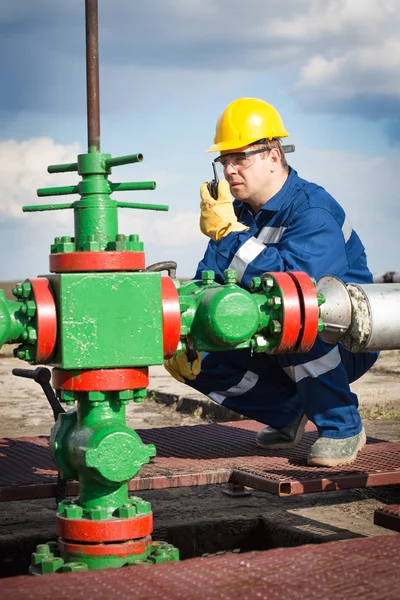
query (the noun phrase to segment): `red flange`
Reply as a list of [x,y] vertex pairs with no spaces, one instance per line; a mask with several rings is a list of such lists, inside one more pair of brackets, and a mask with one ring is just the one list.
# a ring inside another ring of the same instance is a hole
[[147,366],[138,368],[122,368],[108,369],[86,370],[73,370],[53,369],[52,376],[52,383],[54,388],[64,390],[81,392],[98,391],[111,391],[134,390],[148,387],[149,383],[148,370]]
[[124,542],[113,544],[78,544],[66,542],[60,538],[58,540],[58,545],[62,555],[68,555],[68,560],[71,560],[74,556],[78,559],[84,556],[114,556],[125,557],[130,555],[135,556],[143,554],[148,550],[152,543],[152,539],[151,536],[146,536],[145,538],[133,541],[131,540]]
[[140,539],[151,534],[153,530],[153,516],[151,512],[149,515],[141,516],[125,519],[106,520],[72,519],[57,515],[56,520],[56,533],[65,540],[80,542],[117,542]]
[[101,252],[80,252],[60,253],[50,254],[49,259],[49,267],[51,272],[61,273],[66,272],[121,271],[125,271],[140,270],[145,268],[145,256],[144,252],[123,251],[105,251]]
[[304,272],[288,272],[296,284],[299,295],[302,312],[302,326],[296,350],[298,352],[308,352],[314,344],[318,333],[318,324],[319,310],[316,289],[310,277]]
[[293,350],[296,345],[299,336],[301,323],[301,313],[299,295],[295,284],[292,278],[285,272],[266,273],[265,277],[271,275],[281,290],[282,294],[283,314],[283,319],[281,337],[280,342],[275,353],[286,353]]
[[36,349],[36,362],[41,363],[46,363],[50,361],[55,350],[57,335],[57,316],[55,303],[49,280],[45,277],[41,278],[34,278],[28,280],[31,284],[36,307],[37,344]]
[[161,285],[162,283],[162,313],[163,335],[163,342],[164,358],[168,358],[172,357],[176,350],[180,339],[180,329],[181,323],[179,298],[177,290],[171,278],[167,276],[162,276]]

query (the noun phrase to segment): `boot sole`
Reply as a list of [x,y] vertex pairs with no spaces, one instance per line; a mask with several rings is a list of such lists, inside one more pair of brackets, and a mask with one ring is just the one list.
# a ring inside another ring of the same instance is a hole
[[333,467],[345,465],[349,464],[355,461],[357,457],[358,452],[366,445],[366,433],[363,427],[362,433],[357,448],[351,456],[344,458],[313,457],[307,457],[307,464],[311,466]]
[[296,445],[301,439],[304,433],[306,424],[308,422],[308,418],[304,415],[300,422],[297,430],[295,439],[290,442],[279,442],[274,444],[270,444],[266,443],[265,444],[261,443],[257,440],[256,441],[257,446],[264,449],[285,449],[290,448]]

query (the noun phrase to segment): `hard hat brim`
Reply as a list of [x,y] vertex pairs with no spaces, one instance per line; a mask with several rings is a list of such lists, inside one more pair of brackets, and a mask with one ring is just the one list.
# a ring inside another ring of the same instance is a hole
[[[242,148],[258,141],[259,141],[259,138],[255,138],[253,139],[247,140],[245,144],[244,143],[240,143],[236,141],[227,141],[214,144],[204,152],[219,152],[231,150],[236,150]],[[278,139],[288,137],[289,133],[285,130],[276,138],[269,138],[272,139]]]

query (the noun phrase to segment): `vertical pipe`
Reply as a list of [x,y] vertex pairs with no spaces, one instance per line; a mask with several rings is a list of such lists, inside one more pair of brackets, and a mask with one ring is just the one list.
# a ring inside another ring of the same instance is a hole
[[100,110],[99,87],[99,66],[98,43],[98,0],[85,0],[86,41],[86,64],[87,86],[87,113],[88,135],[88,152],[100,152]]

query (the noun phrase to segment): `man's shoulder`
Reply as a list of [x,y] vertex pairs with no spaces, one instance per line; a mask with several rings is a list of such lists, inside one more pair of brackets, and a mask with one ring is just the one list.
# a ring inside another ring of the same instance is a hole
[[297,176],[295,182],[295,188],[297,191],[297,198],[296,207],[299,211],[307,209],[324,209],[331,213],[336,217],[344,215],[344,211],[339,203],[324,187],[320,185]]

